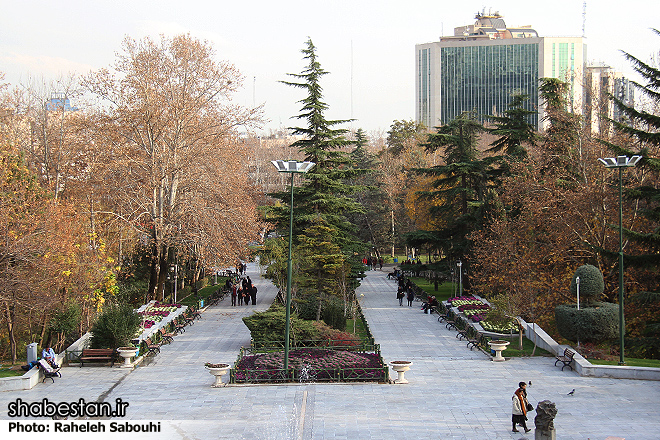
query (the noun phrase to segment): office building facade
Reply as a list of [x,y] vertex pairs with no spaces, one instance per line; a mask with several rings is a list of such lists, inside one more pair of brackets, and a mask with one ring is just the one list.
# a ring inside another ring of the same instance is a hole
[[[530,27],[507,28],[502,16],[497,13],[477,13],[475,24],[454,28],[454,36],[441,37],[440,41],[416,45],[416,120],[430,127],[442,125],[454,119],[464,112],[471,111],[482,121],[489,115],[499,115],[506,110],[513,94],[525,94],[529,96],[528,109],[538,111],[540,106],[538,90],[539,79],[545,77],[559,78],[569,83],[570,88],[569,101],[574,110],[581,113],[583,94],[581,88],[586,48],[582,37],[541,37]],[[537,127],[541,125],[542,111],[532,122]]]

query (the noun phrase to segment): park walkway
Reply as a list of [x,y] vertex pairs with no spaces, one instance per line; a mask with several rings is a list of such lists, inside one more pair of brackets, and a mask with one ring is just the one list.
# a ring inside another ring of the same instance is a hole
[[[558,439],[603,440],[609,435],[642,440],[660,439],[660,382],[581,377],[573,372],[554,367],[552,358],[523,358],[494,364],[488,355],[476,350],[471,351],[431,315],[424,315],[418,307],[399,307],[394,281],[387,280],[385,271],[369,271],[358,292],[364,313],[385,360],[409,360],[414,364],[405,377],[411,382],[406,385],[367,383],[345,384],[324,384],[243,385],[212,389],[213,377],[202,367],[205,362],[233,364],[241,346],[249,345],[250,334],[240,319],[256,310],[265,310],[275,297],[276,289],[269,281],[260,277],[257,266],[250,264],[247,272],[259,290],[257,306],[231,307],[229,297],[202,312],[202,317],[148,363],[133,370],[105,367],[63,368],[63,379],[38,385],[33,390],[0,392],[1,419],[7,420],[7,404],[18,398],[28,401],[38,401],[46,397],[53,402],[76,401],[81,398],[114,402],[118,397],[129,403],[125,420],[161,422],[163,431],[158,435],[140,434],[140,438],[207,439],[402,439],[534,439],[534,434],[511,433],[511,396],[520,380],[533,381],[528,391],[531,403],[546,399],[556,403],[559,412],[555,421]],[[103,437],[87,435],[91,438],[121,438],[108,435]],[[48,439],[67,438],[51,434]],[[533,412],[528,425],[533,428]],[[576,390],[573,396],[566,395],[572,389]]]

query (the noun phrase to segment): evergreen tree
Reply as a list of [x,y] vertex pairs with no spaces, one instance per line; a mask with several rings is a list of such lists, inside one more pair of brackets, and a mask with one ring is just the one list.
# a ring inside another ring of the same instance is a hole
[[580,118],[569,111],[568,104],[566,97],[568,88],[568,84],[556,78],[540,78],[539,91],[542,99],[545,103],[545,114],[543,119],[545,126],[544,134],[542,138],[542,145],[548,170],[559,174],[559,178],[569,180],[578,174],[577,167],[577,161],[573,156],[573,149],[579,144]]
[[534,126],[530,121],[531,117],[537,113],[525,108],[525,102],[529,99],[528,95],[519,94],[515,94],[507,109],[502,116],[490,116],[487,118],[494,122],[495,127],[488,131],[492,134],[500,137],[491,143],[491,148],[486,151],[497,153],[503,152],[507,155],[517,159],[528,157],[525,145],[535,145],[536,139],[536,134]]
[[[460,258],[469,252],[469,241],[467,236],[483,222],[483,206],[492,177],[494,158],[480,159],[477,147],[478,134],[486,129],[468,113],[464,113],[458,118],[443,126],[437,128],[437,132],[429,134],[426,147],[429,152],[444,148],[444,164],[416,171],[433,177],[433,189],[422,194],[426,198],[433,201],[435,205],[431,210],[439,219],[440,228],[432,233],[434,239],[432,244],[444,250],[446,256],[450,258]],[[409,235],[409,243],[414,244],[416,237],[428,242],[429,231],[419,231]]]
[[[332,256],[337,258],[336,264],[341,265],[344,260],[356,260],[354,255],[360,248],[360,243],[355,237],[355,228],[347,218],[348,214],[362,211],[362,206],[350,195],[364,187],[346,183],[367,171],[355,167],[352,157],[345,149],[354,143],[344,137],[348,130],[336,127],[348,121],[344,120],[326,120],[324,113],[329,107],[324,101],[320,79],[329,72],[322,69],[316,55],[316,48],[310,38],[302,52],[307,63],[306,68],[299,74],[287,74],[298,81],[281,81],[285,84],[302,89],[306,92],[306,97],[300,101],[302,105],[301,112],[296,118],[306,122],[305,126],[291,128],[293,134],[302,137],[291,145],[304,154],[304,159],[317,164],[303,177],[303,181],[294,191],[294,212],[293,239],[296,244],[309,242],[307,234],[314,230],[311,226],[322,224],[330,236],[325,237],[329,242],[340,249],[342,257],[333,251]],[[268,220],[279,224],[282,231],[288,228],[289,216],[289,206],[272,207]],[[290,190],[270,195],[286,203],[290,197]],[[315,278],[326,277],[335,273],[328,268],[336,266],[326,261],[326,274],[320,274],[317,269]],[[323,252],[324,247],[320,247],[317,252]],[[354,278],[360,274],[353,273]],[[356,263],[351,267],[358,268]],[[325,258],[318,254],[319,259]]]
[[[637,293],[632,299],[632,306],[637,308],[645,328],[639,335],[656,337],[656,355],[660,352],[658,338],[660,338],[660,187],[660,159],[658,155],[660,148],[660,115],[651,111],[639,110],[627,105],[615,96],[611,98],[627,119],[623,122],[610,120],[617,131],[626,135],[633,141],[623,146],[602,140],[615,154],[630,156],[636,154],[644,156],[635,168],[641,168],[646,175],[645,184],[626,192],[627,198],[632,199],[639,208],[649,227],[645,232],[624,229],[624,234],[629,241],[645,251],[635,255],[625,254],[625,265],[642,272],[642,292]],[[654,104],[653,108],[658,109],[660,105],[660,69],[644,62],[624,51],[625,56],[632,64],[634,69],[645,80],[646,84],[634,83],[636,88]],[[660,31],[654,29],[655,34],[660,35]]]

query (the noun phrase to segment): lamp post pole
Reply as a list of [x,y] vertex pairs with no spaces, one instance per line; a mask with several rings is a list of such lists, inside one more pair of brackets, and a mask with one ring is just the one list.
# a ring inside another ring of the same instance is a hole
[[291,296],[292,272],[292,246],[293,224],[293,214],[294,208],[293,199],[294,193],[293,189],[294,179],[294,174],[292,171],[291,176],[290,221],[289,228],[288,258],[287,261],[287,286],[286,295],[285,318],[286,327],[285,328],[285,349],[284,366],[285,374],[288,374],[288,370],[290,342],[290,318]]
[[629,158],[626,156],[619,156],[616,158],[599,158],[598,160],[607,168],[618,168],[619,174],[619,264],[619,290],[618,294],[619,304],[619,327],[620,349],[620,356],[619,365],[625,365],[624,352],[625,321],[624,318],[624,269],[622,221],[622,174],[623,168],[630,167],[634,167],[643,156],[636,155]]
[[459,296],[463,296],[462,274],[462,263],[460,260],[457,264],[457,265],[459,269]]
[[288,374],[290,343],[290,318],[291,296],[292,272],[292,246],[293,224],[294,196],[294,174],[299,173],[306,173],[314,166],[314,162],[299,162],[291,160],[288,161],[276,160],[272,162],[279,172],[291,173],[290,210],[289,237],[287,267],[287,282],[285,314],[285,342],[284,367],[285,375],[289,375]]

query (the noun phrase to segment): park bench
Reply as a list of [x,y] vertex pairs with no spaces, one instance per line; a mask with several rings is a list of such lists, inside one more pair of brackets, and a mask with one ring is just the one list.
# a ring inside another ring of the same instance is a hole
[[198,309],[192,309],[189,316],[194,320],[195,319],[201,319],[202,316]]
[[54,383],[54,377],[61,377],[60,370],[60,368],[54,368],[44,359],[40,359],[38,362],[39,369],[43,372],[44,376],[42,383],[49,377]]
[[151,338],[148,338],[144,341],[148,350],[148,354],[152,353],[157,354],[155,353],[160,353],[160,348],[162,344],[163,343],[157,343],[152,341]]
[[573,368],[571,364],[573,362],[574,358],[575,352],[567,348],[566,348],[563,353],[562,355],[557,355],[556,357],[555,366],[556,366],[558,362],[562,362],[562,372],[564,367],[569,366],[573,371]]
[[159,328],[160,337],[162,341],[161,345],[166,343],[168,344],[172,342],[175,335],[176,334],[168,332],[164,329],[166,328],[161,328],[160,330]]
[[173,320],[174,330],[174,335],[179,334],[185,332],[185,327],[190,324],[189,323],[184,313],[183,315],[178,316],[174,322]]
[[483,344],[484,340],[484,335],[480,333],[477,333],[475,337],[467,339],[467,347],[469,347],[471,351],[473,348],[477,348]]
[[116,351],[113,349],[95,349],[87,348],[82,350],[81,356],[77,359],[80,361],[80,368],[84,365],[85,362],[108,361],[113,365],[116,357]]
[[446,328],[450,330],[453,328],[453,329],[458,330],[457,325],[457,323],[455,319],[455,314],[452,312],[448,311],[446,316],[444,320]]
[[463,340],[464,337],[467,341],[468,338],[469,340],[468,329],[458,329],[458,331],[456,335],[456,338],[460,340]]

